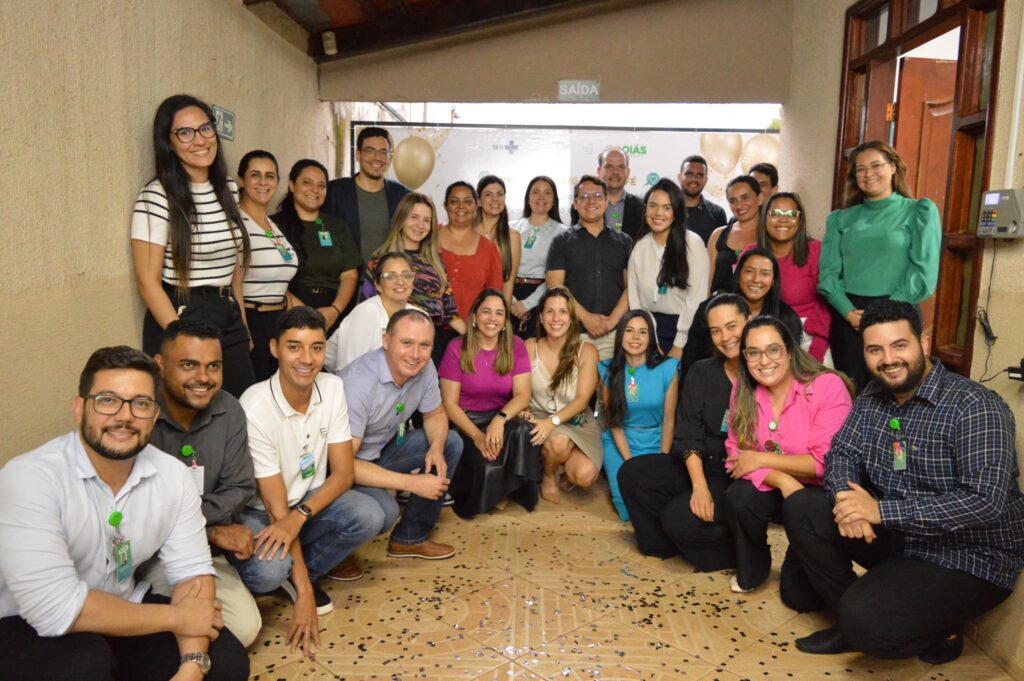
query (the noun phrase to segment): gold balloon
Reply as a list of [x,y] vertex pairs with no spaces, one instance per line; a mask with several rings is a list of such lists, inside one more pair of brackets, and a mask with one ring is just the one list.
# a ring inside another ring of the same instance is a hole
[[702,133],[699,142],[701,151],[711,168],[720,174],[730,174],[736,166],[743,148],[742,136],[737,133]]
[[421,137],[410,136],[398,143],[393,153],[393,168],[396,176],[401,183],[414,190],[423,185],[431,174],[435,163],[435,154],[434,147],[426,140]]
[[777,166],[780,148],[780,143],[776,134],[759,134],[750,138],[744,145],[741,160],[744,173],[748,173],[750,168],[759,163],[770,163]]

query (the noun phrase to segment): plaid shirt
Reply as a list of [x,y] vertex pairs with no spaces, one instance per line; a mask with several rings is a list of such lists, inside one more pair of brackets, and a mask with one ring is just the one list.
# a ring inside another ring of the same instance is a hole
[[[1024,563],[1024,497],[1018,489],[1014,418],[1006,403],[995,393],[966,378],[950,372],[933,359],[933,366],[914,396],[900,406],[873,381],[862,391],[842,429],[835,435],[826,462],[825,486],[830,495],[847,488],[847,480],[863,485],[878,501],[882,525],[904,535],[904,555],[920,558],[951,569],[961,570],[1011,591]],[[906,470],[894,471],[893,432],[889,424],[894,416],[901,423],[900,440],[906,444]]]

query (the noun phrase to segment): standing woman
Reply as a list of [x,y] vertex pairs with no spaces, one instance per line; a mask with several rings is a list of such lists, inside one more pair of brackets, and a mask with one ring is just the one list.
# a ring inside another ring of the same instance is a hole
[[297,270],[297,258],[294,250],[285,236],[267,215],[268,207],[278,187],[278,166],[275,158],[269,151],[253,150],[243,156],[238,166],[239,206],[243,223],[249,236],[251,247],[251,262],[245,273],[243,284],[244,306],[253,346],[250,354],[256,382],[267,380],[277,369],[277,361],[270,352],[269,346],[277,319],[288,306],[302,303],[289,296],[287,289]]
[[859,327],[863,309],[880,298],[919,304],[932,295],[937,284],[941,241],[941,223],[936,205],[929,199],[914,200],[906,181],[906,165],[893,147],[881,141],[870,141],[855,148],[850,156],[844,209],[835,211],[828,216],[822,249],[818,289],[837,313],[832,319],[830,342],[835,366],[849,375],[860,390],[869,379],[863,356]]
[[540,489],[541,497],[553,503],[561,502],[557,476],[560,468],[564,468],[563,488],[567,491],[574,486],[589,487],[597,478],[601,468],[603,455],[600,429],[589,408],[589,402],[597,387],[598,377],[597,371],[598,353],[593,344],[581,342],[575,299],[566,287],[555,287],[546,290],[539,304],[540,314],[537,338],[526,340],[526,347],[532,363],[530,411],[524,414],[533,424],[532,443],[541,446],[543,473]]
[[686,229],[686,210],[680,190],[670,179],[662,179],[649,189],[644,199],[645,221],[628,261],[628,296],[630,309],[645,309],[654,317],[660,351],[678,360],[681,356],[696,309],[706,299],[709,263],[706,249],[700,236]]
[[372,274],[380,258],[385,254],[393,252],[404,252],[410,257],[413,269],[416,274],[409,302],[423,310],[429,315],[435,326],[435,337],[432,356],[435,366],[439,366],[445,349],[451,338],[466,333],[465,322],[459,315],[440,252],[440,238],[436,220],[436,212],[431,198],[424,194],[410,191],[397,205],[388,234],[380,248],[376,250],[367,265],[368,276],[364,281],[360,297],[367,299],[376,295],[378,291],[372,279]]
[[143,350],[151,355],[158,353],[163,327],[183,315],[195,315],[216,323],[222,335],[224,389],[238,397],[255,380],[249,355],[250,341],[243,307],[243,270],[249,263],[252,250],[236,201],[236,187],[229,177],[209,106],[192,96],[180,94],[169,97],[160,104],[154,117],[153,134],[156,177],[143,187],[134,206],[131,227],[132,256],[137,286],[147,309],[143,326]]
[[725,517],[725,493],[732,481],[725,467],[725,443],[727,434],[730,396],[739,372],[741,333],[751,313],[745,299],[733,293],[721,293],[713,297],[707,307],[707,322],[716,351],[716,356],[696,362],[692,369],[692,379],[682,385],[674,443],[671,456],[635,457],[623,465],[618,476],[621,493],[635,531],[639,550],[645,555],[667,558],[680,555],[702,573],[735,567],[735,548]]
[[739,255],[748,247],[757,244],[761,205],[764,200],[759,182],[752,175],[740,175],[727,184],[726,193],[730,209],[736,221],[714,230],[709,239],[708,244],[709,259],[712,269],[710,291],[714,293],[726,288],[733,274]]
[[502,289],[507,302],[512,300],[514,282],[519,266],[521,251],[521,242],[519,233],[510,229],[506,204],[506,184],[496,176],[488,174],[477,183],[477,193],[479,197],[479,205],[476,216],[476,232],[485,237],[497,247],[501,259],[503,283]]
[[780,274],[780,292],[782,301],[791,307],[803,321],[804,339],[800,346],[817,361],[823,363],[828,349],[828,339],[831,316],[829,307],[817,289],[819,278],[819,262],[822,243],[807,236],[806,215],[800,198],[796,193],[781,192],[773,195],[767,199],[758,236],[758,246],[770,249],[778,262]]
[[323,366],[328,372],[338,373],[359,356],[382,347],[382,338],[392,314],[409,307],[409,299],[413,289],[415,276],[410,257],[405,252],[398,251],[384,254],[376,262],[371,274],[378,294],[356,305],[327,341]]
[[548,252],[554,238],[567,229],[560,220],[557,188],[553,180],[545,176],[537,176],[531,180],[527,187],[524,202],[523,218],[513,225],[513,229],[519,233],[522,246],[520,263],[516,275],[511,310],[515,319],[513,323],[516,334],[525,339],[533,337],[535,332],[534,311],[546,289],[545,275]]
[[502,290],[503,284],[501,258],[497,248],[487,239],[482,237],[474,230],[473,223],[477,206],[477,195],[475,189],[467,183],[458,180],[447,187],[445,195],[445,206],[449,222],[439,228],[442,259],[453,291],[460,316],[467,319],[474,300],[484,289],[491,288]]
[[342,313],[353,297],[358,281],[358,269],[363,261],[347,224],[342,220],[321,211],[326,197],[327,171],[323,165],[313,159],[302,159],[293,165],[289,174],[289,190],[279,205],[279,211],[272,218],[279,225],[298,255],[298,270],[290,285],[291,293],[306,305],[316,308],[324,317],[330,334],[337,327]]
[[463,454],[449,488],[456,514],[464,519],[489,511],[510,497],[529,510],[536,506],[541,469],[539,447],[531,443],[532,424],[518,416],[530,402],[530,363],[524,342],[512,334],[506,303],[500,289],[488,288],[481,292],[473,303],[469,317],[470,326],[465,336],[450,342],[438,371],[442,401],[451,423],[458,429],[464,444]]
[[613,504],[622,520],[629,520],[629,514],[620,494],[617,476],[623,462],[637,456],[670,452],[675,425],[678,396],[677,359],[664,357],[658,350],[649,313],[640,310],[629,310],[617,326],[613,358],[599,362],[603,411],[607,428],[602,435],[605,467],[609,482]]
[[[825,459],[833,436],[843,424],[852,407],[853,386],[845,376],[822,366],[801,350],[789,329],[775,317],[761,316],[750,320],[744,329],[741,340],[742,360],[729,412],[729,431],[725,446],[728,457],[725,465],[735,481],[726,492],[726,517],[735,542],[737,574],[732,578],[731,591],[741,593],[754,589],[767,578],[771,567],[771,553],[767,538],[768,521],[781,522],[785,498],[806,484],[821,486],[825,468]],[[783,592],[787,590],[793,566],[787,554],[782,577]]]

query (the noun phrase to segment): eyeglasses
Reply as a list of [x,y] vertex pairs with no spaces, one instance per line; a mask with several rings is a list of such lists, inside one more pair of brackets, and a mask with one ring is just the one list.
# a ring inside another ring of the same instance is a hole
[[112,416],[118,414],[127,401],[131,413],[135,418],[148,419],[155,418],[158,403],[153,399],[141,397],[132,398],[127,400],[112,394],[101,393],[87,395],[86,399],[92,400],[94,409],[98,414]]
[[390,149],[386,148],[381,148],[381,149],[370,147],[364,147],[360,150],[361,156],[372,157],[380,157],[386,159],[390,157],[391,153]]
[[406,282],[412,282],[415,278],[415,273],[410,270],[399,272],[387,272],[380,275],[380,280],[390,283],[394,283],[400,279]]
[[881,172],[886,166],[890,165],[890,162],[877,161],[867,166],[857,166],[855,170],[855,176],[861,177],[867,175],[868,173],[877,174]]
[[187,127],[183,127],[172,129],[171,133],[175,135],[179,141],[186,144],[192,142],[197,132],[204,138],[211,139],[216,136],[216,131],[214,126],[211,122],[206,122],[197,128]]
[[771,360],[777,360],[782,357],[785,349],[783,345],[773,344],[768,346],[763,350],[756,348],[748,348],[743,350],[743,354],[748,362],[758,362],[763,356],[767,356]]
[[577,197],[580,201],[584,202],[592,199],[596,201],[600,201],[605,197],[604,193],[600,192],[583,192],[585,193],[578,194]]
[[774,209],[768,213],[770,217],[780,218],[795,219],[800,217],[802,211],[796,210],[788,210]]

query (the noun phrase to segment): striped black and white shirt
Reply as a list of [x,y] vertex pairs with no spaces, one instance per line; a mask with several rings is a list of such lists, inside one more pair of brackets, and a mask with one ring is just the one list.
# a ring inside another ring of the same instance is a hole
[[[192,251],[187,283],[189,287],[210,286],[230,286],[233,273],[238,262],[242,244],[237,228],[229,224],[227,217],[216,196],[212,184],[206,183],[190,184],[197,215],[192,227]],[[132,211],[131,239],[165,246],[162,280],[173,287],[179,283],[174,269],[169,234],[168,207],[166,193],[159,180],[154,180],[142,188]],[[232,195],[237,195],[237,188],[232,180],[228,180]]]
[[288,287],[298,268],[298,258],[290,243],[273,221],[268,217],[266,218],[271,230],[272,236],[268,237],[265,230],[243,211],[241,213],[243,223],[249,235],[251,250],[251,260],[243,282],[243,294],[245,301],[270,304],[280,303],[284,297]]

